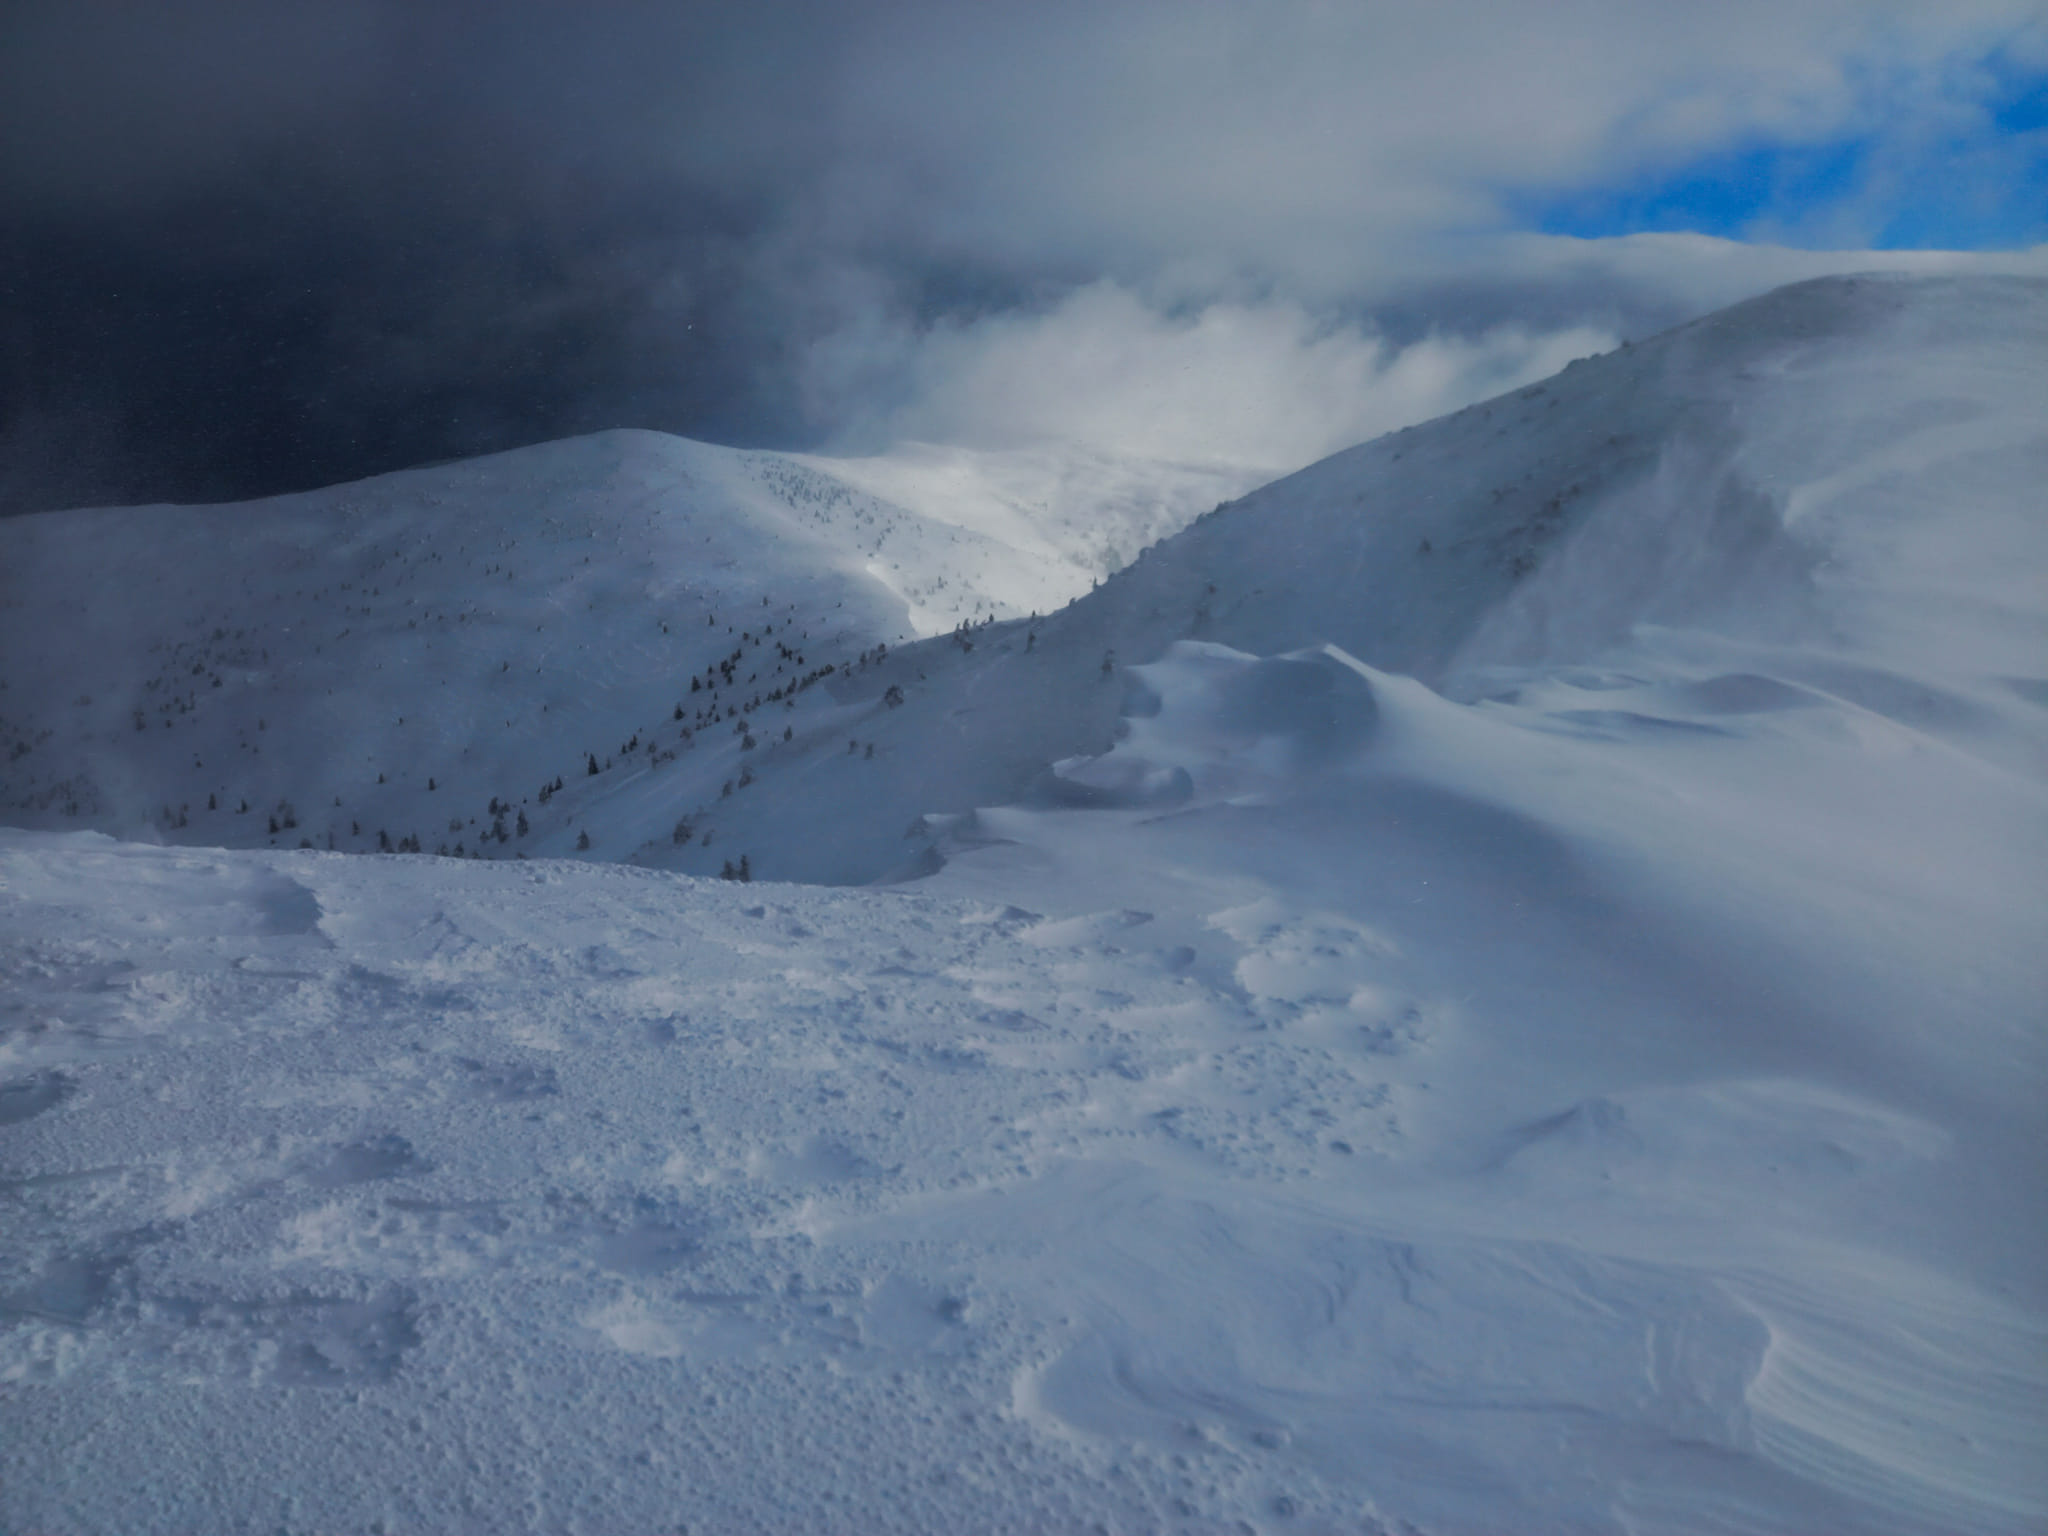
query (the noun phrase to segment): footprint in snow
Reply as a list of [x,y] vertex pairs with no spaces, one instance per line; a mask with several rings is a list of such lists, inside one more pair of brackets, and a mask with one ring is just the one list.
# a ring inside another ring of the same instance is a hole
[[74,1092],[74,1082],[62,1072],[48,1071],[0,1084],[0,1126],[19,1124],[54,1108]]
[[324,1187],[337,1187],[432,1171],[431,1165],[418,1158],[408,1140],[400,1135],[387,1134],[338,1147],[325,1155],[309,1160],[302,1168],[311,1183]]
[[747,1172],[754,1177],[778,1183],[805,1185],[827,1185],[851,1182],[888,1171],[839,1142],[822,1138],[813,1138],[791,1152],[754,1152],[748,1157]]
[[148,1298],[144,1311],[152,1322],[173,1325],[167,1351],[188,1368],[200,1356],[220,1378],[245,1377],[253,1371],[279,1385],[295,1387],[337,1387],[390,1381],[401,1371],[407,1355],[422,1342],[417,1296],[395,1286],[356,1297],[325,1296],[303,1291],[256,1299],[202,1291]]
[[463,1084],[479,1098],[492,1102],[509,1103],[527,1102],[559,1094],[557,1071],[551,1066],[538,1066],[522,1063],[492,1063],[470,1058],[457,1058],[456,1065],[464,1072]]

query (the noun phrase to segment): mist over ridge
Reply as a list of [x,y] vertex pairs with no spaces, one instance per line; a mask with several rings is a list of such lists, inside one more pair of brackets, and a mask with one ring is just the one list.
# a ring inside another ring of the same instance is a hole
[[1797,277],[1882,266],[2041,270],[2039,223],[1991,218],[2039,182],[2026,107],[2048,50],[2030,7],[1994,0],[1946,7],[1742,4],[1701,19],[1592,0],[1542,19],[1478,0],[1414,17],[1399,8],[1128,3],[975,13],[909,0],[865,6],[782,0],[748,9],[632,0],[587,19],[535,0],[500,6],[207,0],[166,13],[98,0],[34,0],[0,19],[0,192],[10,211],[0,258],[0,509],[248,498],[621,425],[744,447],[866,453],[912,437],[977,448],[1061,435],[1113,453],[1202,440],[1221,457],[1278,472]]

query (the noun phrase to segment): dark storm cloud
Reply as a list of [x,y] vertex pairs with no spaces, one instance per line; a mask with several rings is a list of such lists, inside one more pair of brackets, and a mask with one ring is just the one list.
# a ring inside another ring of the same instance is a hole
[[596,27],[578,8],[533,4],[455,9],[362,5],[63,6],[12,12],[0,41],[0,173],[10,214],[4,256],[5,491],[16,506],[145,493],[193,499],[275,489],[628,421],[740,438],[802,431],[785,377],[813,301],[802,251],[783,234],[814,180],[822,65],[833,56],[832,24],[813,7],[755,8],[740,32],[728,7],[608,7]]
[[[177,6],[20,0],[0,17],[0,506],[251,494],[622,423],[745,442],[873,441],[912,430],[967,441],[1083,429],[1162,452],[1205,441],[1251,462],[1290,457],[1554,363],[1560,350],[1667,321],[1772,280],[1787,259],[1724,247],[1528,241],[1512,229],[1510,192],[1591,184],[1749,135],[1821,137],[1872,113],[1872,86],[1971,48],[2032,57],[2025,5],[1959,0],[1931,22],[1919,6],[1847,0],[1693,8],[1572,0],[1536,11],[1486,0],[1432,6],[1191,0],[1018,6],[765,0],[755,4],[187,0]],[[1256,379],[1264,414],[1227,385]]]

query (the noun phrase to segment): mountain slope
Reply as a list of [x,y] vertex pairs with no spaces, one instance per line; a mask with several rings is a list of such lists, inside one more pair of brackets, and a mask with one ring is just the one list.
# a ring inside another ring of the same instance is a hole
[[[80,825],[218,844],[274,843],[375,849],[379,836],[473,853],[503,806],[528,819],[528,842],[486,840],[486,854],[591,852],[713,873],[741,853],[774,875],[859,882],[917,864],[902,835],[919,817],[1016,799],[1056,760],[1109,745],[1124,703],[1116,669],[1191,637],[1265,654],[1325,642],[1463,697],[1516,686],[1516,670],[1590,661],[1647,627],[1768,647],[1786,681],[1968,738],[1969,750],[2026,762],[2043,738],[1971,656],[1994,643],[2021,678],[2048,670],[2022,654],[2040,635],[2026,582],[2039,565],[2031,498],[2045,455],[2029,384],[2044,336],[2039,282],[1876,279],[1799,284],[1450,417],[1351,449],[1200,519],[1069,608],[1027,627],[1000,624],[874,660],[879,646],[1072,592],[1087,572],[1086,530],[1031,488],[1060,478],[1044,465],[965,466],[929,454],[839,463],[719,450],[647,434],[614,434],[244,508],[134,509],[11,521],[5,540],[2,814],[27,825]],[[1186,512],[1126,494],[1114,465],[1064,470],[1116,527],[1170,526]],[[1933,514],[1966,498],[1970,538]],[[854,481],[919,502],[913,512]]]
[[29,825],[88,826],[195,842],[374,849],[383,838],[475,852],[503,806],[554,823],[556,852],[575,840],[564,814],[544,818],[538,788],[640,752],[650,765],[719,715],[881,646],[978,617],[1056,606],[1087,586],[1089,553],[1043,538],[1029,555],[973,529],[881,500],[830,473],[830,461],[726,450],[649,433],[619,432],[239,506],[91,510],[17,519],[0,529],[0,814]]
[[910,442],[882,455],[850,458],[792,456],[797,461],[930,519],[986,534],[1015,551],[1006,580],[1033,583],[1034,597],[1012,607],[1049,613],[1129,563],[1136,552],[1179,531],[1208,509],[1273,478],[1273,474],[1232,465],[1179,463],[1126,457],[1068,444],[985,451]]
[[[1629,349],[1574,365],[1554,380],[1344,452],[1207,515],[1068,608],[1033,625],[996,625],[959,640],[929,640],[828,691],[847,707],[843,730],[890,765],[871,775],[815,754],[776,759],[747,798],[720,812],[728,837],[778,876],[862,881],[909,863],[902,833],[918,816],[1016,800],[1058,759],[1107,748],[1126,702],[1117,669],[1191,637],[1262,655],[1331,642],[1378,669],[1415,676],[1459,699],[1503,693],[1566,667],[1668,668],[1673,686],[1738,687],[1714,679],[1759,672],[2009,766],[2038,765],[2048,742],[2034,693],[2048,669],[2048,632],[2037,593],[2048,561],[2038,487],[2048,481],[2048,426],[2038,405],[2039,358],[2048,350],[2048,286],[2032,280],[1829,279],[1782,290]],[[901,709],[878,704],[889,686],[903,690]]]

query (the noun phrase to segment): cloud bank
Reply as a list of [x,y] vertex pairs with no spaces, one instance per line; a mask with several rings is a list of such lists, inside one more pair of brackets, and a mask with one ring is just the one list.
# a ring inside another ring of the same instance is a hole
[[1791,275],[1901,258],[1820,248],[1963,230],[1976,245],[2039,245],[2048,201],[2048,133],[2029,113],[2048,68],[2048,22],[2022,0],[1848,0],[1653,8],[1618,0],[1333,5],[1324,0],[1051,0],[1028,8],[815,0],[472,3],[18,0],[0,26],[0,505],[247,494],[621,423],[792,448],[910,433],[969,443],[1046,434],[1279,464],[1514,382],[1551,360],[1661,327]]
[[[907,439],[1000,449],[1051,441],[1075,441],[1155,458],[1289,470],[1369,437],[1554,372],[1572,359],[1612,348],[1617,338],[1586,326],[1535,333],[1515,324],[1497,326],[1470,337],[1429,337],[1401,346],[1354,323],[1330,325],[1295,302],[1217,303],[1180,315],[1160,311],[1126,288],[1104,281],[1078,289],[1044,312],[1007,312],[881,337],[846,331],[822,340],[811,353],[812,383],[835,399],[843,446],[872,446]],[[864,418],[855,402],[892,396],[899,402]]]

